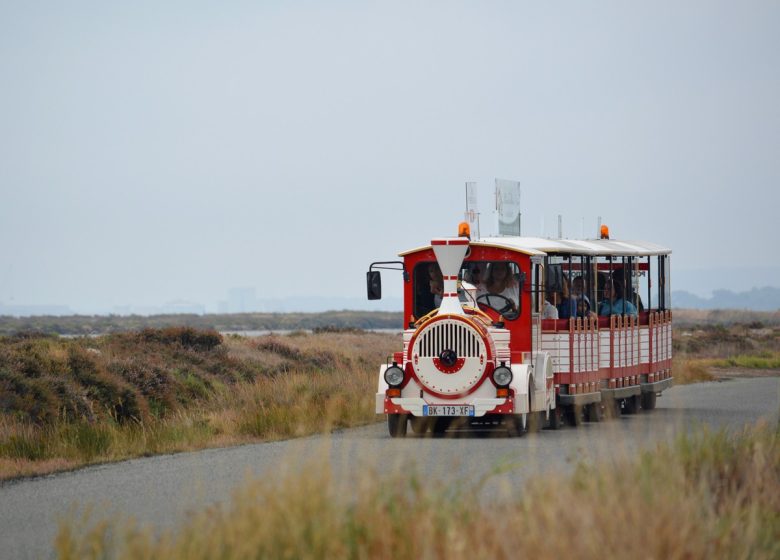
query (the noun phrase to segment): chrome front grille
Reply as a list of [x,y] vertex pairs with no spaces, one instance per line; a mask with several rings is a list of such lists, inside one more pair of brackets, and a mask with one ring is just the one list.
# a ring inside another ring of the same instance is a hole
[[436,322],[426,328],[419,336],[416,344],[418,355],[423,358],[428,357],[439,357],[444,350],[454,350],[459,358],[480,357],[483,353],[483,343],[481,338],[474,329],[458,321],[451,321],[446,320]]

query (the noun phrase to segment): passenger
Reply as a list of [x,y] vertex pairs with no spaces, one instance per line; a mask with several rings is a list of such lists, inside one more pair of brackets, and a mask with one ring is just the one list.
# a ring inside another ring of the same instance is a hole
[[604,298],[599,307],[599,316],[622,315],[630,315],[637,316],[637,311],[635,306],[630,302],[623,299],[622,284],[611,280],[607,280],[603,292]]
[[584,318],[588,317],[592,314],[589,301],[587,297],[583,297],[577,300],[577,317]]
[[558,292],[558,301],[556,306],[558,311],[558,317],[561,319],[567,319],[576,316],[577,312],[577,304],[575,299],[570,296],[568,278],[564,277],[562,285],[562,292]]
[[[644,306],[640,295],[635,291],[632,282],[627,276],[625,285],[626,289],[626,298],[628,302],[631,302],[640,313],[644,311]],[[619,269],[612,272],[612,276],[616,284],[621,284],[622,288],[623,278],[623,271]]]
[[475,286],[479,287],[482,282],[481,275],[481,267],[477,264],[471,264],[464,275],[464,280]]
[[644,311],[644,307],[641,296],[631,287],[629,290],[629,301],[636,302],[636,307],[638,308],[638,312],[641,313]]
[[576,299],[577,311],[576,317],[584,318],[596,314],[591,311],[591,306],[589,298],[585,293],[584,281],[583,276],[576,276],[572,282],[572,297],[575,301]]
[[559,314],[558,309],[554,303],[558,301],[559,293],[552,290],[547,291],[547,296],[544,302],[542,312],[542,319],[559,319]]
[[490,265],[487,277],[484,282],[480,287],[480,294],[497,295],[503,296],[511,302],[514,309],[517,309],[517,305],[519,301],[519,286],[512,273],[510,263],[502,262],[495,262]]
[[572,297],[578,300],[583,299],[588,302],[588,306],[590,303],[589,298],[585,293],[584,284],[584,280],[582,276],[576,276],[572,282]]

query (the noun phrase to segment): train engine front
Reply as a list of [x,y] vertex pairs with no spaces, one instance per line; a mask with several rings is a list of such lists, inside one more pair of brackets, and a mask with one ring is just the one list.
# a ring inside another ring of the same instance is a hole
[[533,405],[532,365],[511,362],[510,334],[499,317],[493,317],[480,309],[476,302],[475,287],[459,283],[458,273],[469,249],[469,241],[466,237],[433,239],[430,243],[441,271],[443,287],[439,307],[410,324],[403,334],[404,351],[394,354],[392,362],[381,365],[376,398],[376,413],[387,415],[388,427],[391,437],[405,436],[409,422],[414,432],[420,434],[429,430],[439,434],[454,424],[482,424],[504,426],[511,435],[522,435],[526,425],[526,416]]

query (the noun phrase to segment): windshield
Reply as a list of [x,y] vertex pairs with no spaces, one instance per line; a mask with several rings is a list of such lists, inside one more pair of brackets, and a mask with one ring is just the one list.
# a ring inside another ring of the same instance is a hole
[[[471,261],[463,263],[458,278],[458,297],[462,304],[487,310],[493,310],[507,320],[514,320],[520,315],[520,296],[524,277],[519,267],[515,262],[499,261]],[[414,289],[414,316],[421,317],[440,306],[443,292],[443,281],[438,265],[435,261],[420,263],[415,267],[413,275]]]

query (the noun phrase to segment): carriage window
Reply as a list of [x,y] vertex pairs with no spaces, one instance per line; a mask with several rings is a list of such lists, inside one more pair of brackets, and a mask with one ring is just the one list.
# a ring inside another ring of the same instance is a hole
[[443,279],[438,263],[433,261],[420,263],[415,266],[413,274],[413,285],[414,291],[413,300],[413,314],[418,318],[425,315],[439,307],[443,291]]
[[552,319],[568,319],[578,317],[587,317],[591,315],[595,298],[595,285],[590,257],[579,255],[548,255],[547,260],[545,294],[546,303],[543,312],[543,318]]

